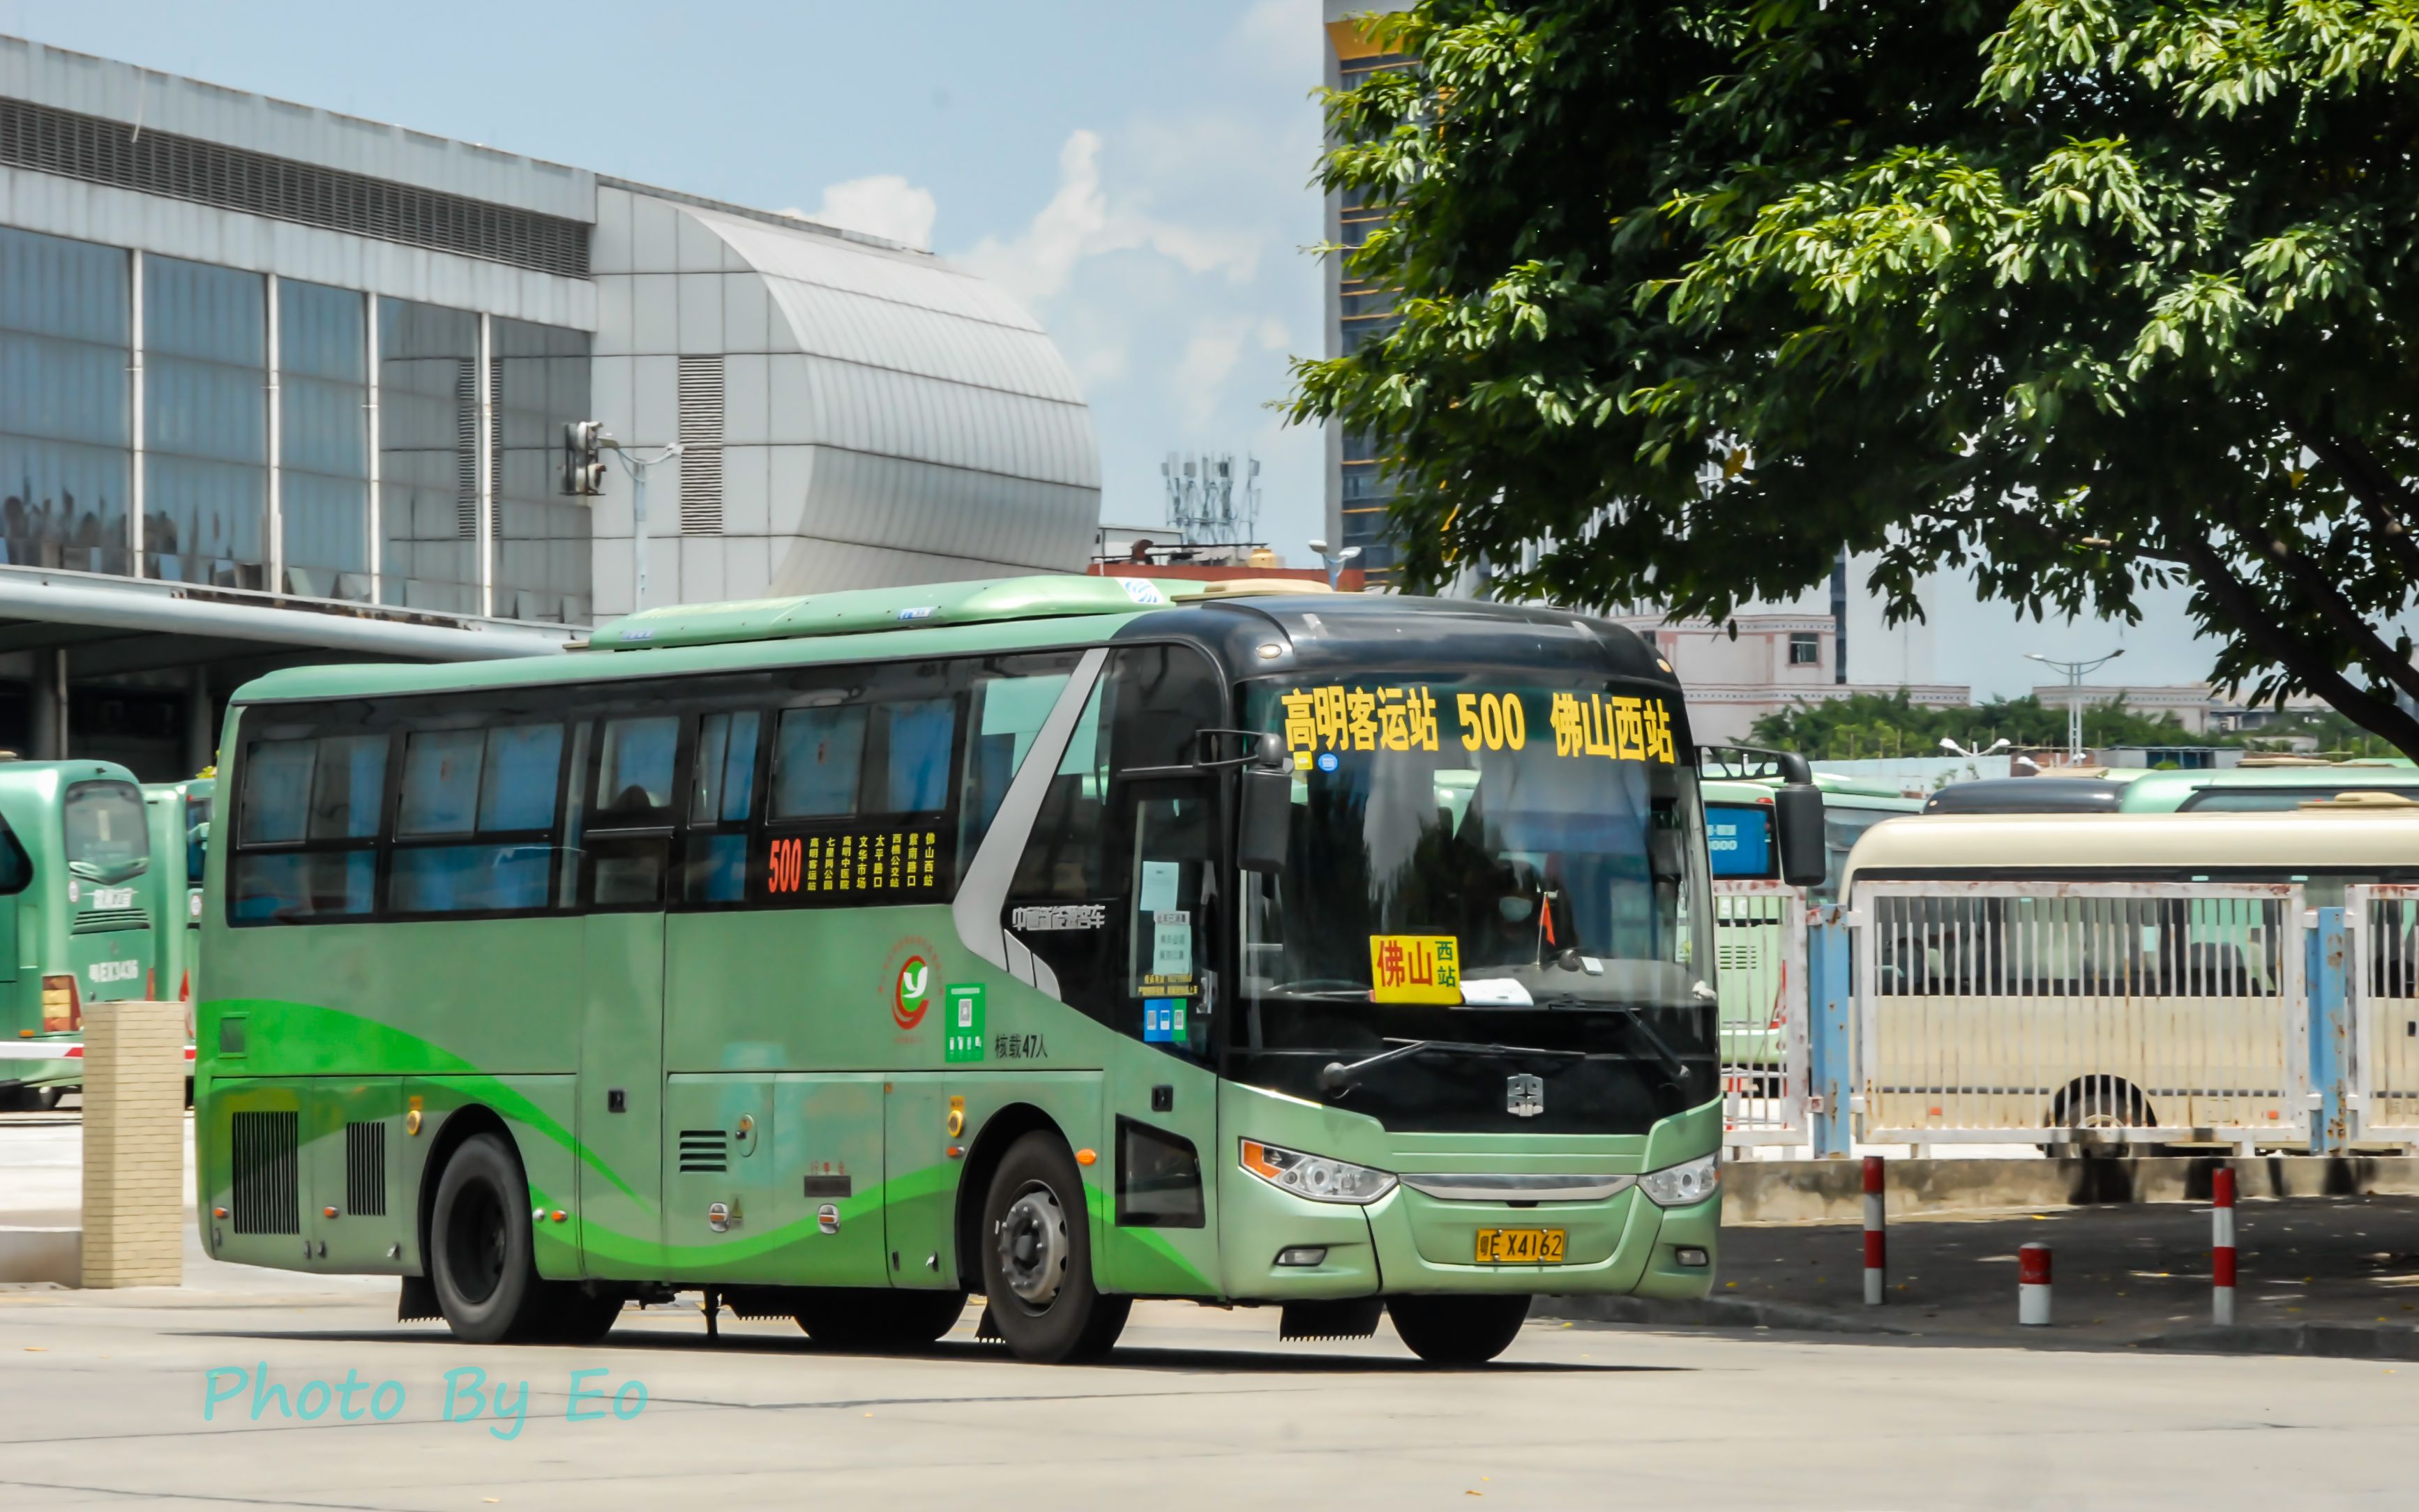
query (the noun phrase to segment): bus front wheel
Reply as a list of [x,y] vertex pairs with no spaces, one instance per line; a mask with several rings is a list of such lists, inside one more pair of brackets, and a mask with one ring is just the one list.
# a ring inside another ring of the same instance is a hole
[[1022,1136],[1010,1147],[994,1174],[985,1200],[981,1261],[985,1292],[994,1324],[1013,1354],[1035,1363],[1074,1363],[1097,1359],[1112,1349],[1127,1319],[1132,1299],[1102,1295],[1093,1286],[1085,1191],[1078,1167],[1062,1139],[1037,1130]]
[[455,1336],[473,1343],[498,1343],[537,1326],[547,1310],[532,1260],[532,1237],[525,1179],[516,1157],[501,1139],[490,1133],[467,1138],[447,1162],[435,1197],[430,1232],[430,1275],[442,1316]]
[[1425,1362],[1436,1365],[1479,1365],[1496,1358],[1514,1341],[1528,1314],[1530,1296],[1441,1296],[1404,1295],[1387,1299],[1388,1310],[1401,1341]]

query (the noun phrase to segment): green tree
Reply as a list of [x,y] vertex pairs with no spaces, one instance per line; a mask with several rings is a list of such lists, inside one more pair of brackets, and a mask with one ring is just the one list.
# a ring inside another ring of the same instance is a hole
[[[1964,708],[1936,709],[1916,706],[1905,689],[1887,695],[1868,693],[1792,707],[1757,719],[1749,739],[1755,745],[1801,751],[1815,759],[1835,760],[1892,756],[1935,756],[1944,736],[1976,749],[2004,737],[2020,748],[2063,748],[2068,734],[2065,706],[2049,706],[2034,696],[1995,700]],[[2150,717],[2126,708],[2119,699],[2086,706],[2083,724],[2086,745],[2096,748],[2207,746],[2221,742],[2186,731],[2172,713]]]
[[1393,219],[1351,256],[1357,273],[1396,292],[1399,329],[1341,359],[1297,363],[1294,419],[1338,422],[1377,440],[1398,484],[1392,524],[1410,582],[1433,585],[1471,563],[1506,564],[1498,592],[1579,605],[1650,604],[1722,620],[1744,599],[1783,597],[1821,581],[1841,545],[1879,554],[1872,584],[1903,616],[1922,572],[1972,569],[1981,591],[2030,611],[2136,618],[2146,585],[2189,582],[2191,618],[2222,640],[2212,676],[2261,698],[2307,688],[2365,729],[2419,753],[2419,724],[2392,696],[2419,694],[2402,619],[2419,574],[2419,384],[2413,384],[2419,279],[2419,0],[1425,0],[1380,26],[1418,64],[1332,97],[1323,183],[1384,204]]

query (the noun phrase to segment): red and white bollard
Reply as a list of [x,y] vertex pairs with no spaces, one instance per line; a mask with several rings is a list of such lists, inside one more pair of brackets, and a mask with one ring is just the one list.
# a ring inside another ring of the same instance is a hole
[[1881,1156],[1870,1155],[1863,1159],[1864,1281],[1864,1299],[1866,1305],[1880,1305],[1885,1302],[1886,1253],[1884,1179],[1884,1162]]
[[2019,1247],[2019,1324],[2025,1326],[2049,1326],[2052,1320],[2051,1302],[2052,1253],[2049,1244],[2026,1243]]
[[2232,1169],[2223,1165],[2213,1174],[2212,1236],[2212,1324],[2221,1327],[2234,1326],[2237,1273],[2235,1222],[2236,1182]]

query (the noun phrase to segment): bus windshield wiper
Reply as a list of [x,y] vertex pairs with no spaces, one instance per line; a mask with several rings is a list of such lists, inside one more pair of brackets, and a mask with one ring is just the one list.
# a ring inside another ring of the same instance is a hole
[[1623,1014],[1623,1019],[1651,1048],[1660,1068],[1675,1084],[1690,1079],[1690,1070],[1677,1053],[1643,1018],[1643,1006],[1636,1003],[1589,1000],[1571,996],[1539,999],[1535,1006],[1553,1011],[1610,1011]]
[[1507,1054],[1585,1059],[1587,1052],[1487,1043],[1428,1040],[1388,1041],[1394,1048],[1349,1064],[1333,1060],[1321,1070],[1318,1079],[1321,1088],[1333,1091],[1347,1091],[1356,1083],[1361,1073],[1375,1066],[1430,1051],[1487,1055]]

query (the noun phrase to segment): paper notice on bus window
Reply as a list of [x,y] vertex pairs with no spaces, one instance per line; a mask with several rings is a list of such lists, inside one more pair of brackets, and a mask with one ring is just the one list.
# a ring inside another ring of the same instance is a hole
[[1146,860],[1142,864],[1142,877],[1138,906],[1141,911],[1153,914],[1177,908],[1181,862],[1158,862]]
[[1188,911],[1163,910],[1153,914],[1152,935],[1153,943],[1150,972],[1155,981],[1188,981],[1193,974],[1193,938]]
[[1501,1007],[1527,1007],[1534,1005],[1532,995],[1521,982],[1507,977],[1473,980],[1465,979],[1461,983],[1462,1003],[1471,1006]]
[[1418,1003],[1457,1005],[1463,1001],[1457,937],[1452,936],[1370,935],[1372,1000],[1380,1003]]

